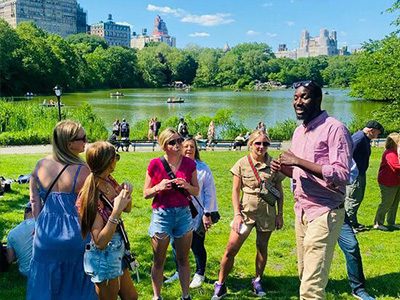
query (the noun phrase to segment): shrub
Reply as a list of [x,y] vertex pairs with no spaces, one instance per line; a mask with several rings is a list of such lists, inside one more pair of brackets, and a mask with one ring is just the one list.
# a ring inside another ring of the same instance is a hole
[[273,140],[290,140],[296,127],[298,126],[296,122],[296,121],[288,119],[282,122],[279,122],[275,124],[275,126],[268,128],[269,137]]

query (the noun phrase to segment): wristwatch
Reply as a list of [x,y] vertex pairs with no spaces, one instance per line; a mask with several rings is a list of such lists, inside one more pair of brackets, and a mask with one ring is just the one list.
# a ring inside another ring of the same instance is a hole
[[211,216],[210,212],[206,212],[205,214],[204,212],[204,216],[209,217]]

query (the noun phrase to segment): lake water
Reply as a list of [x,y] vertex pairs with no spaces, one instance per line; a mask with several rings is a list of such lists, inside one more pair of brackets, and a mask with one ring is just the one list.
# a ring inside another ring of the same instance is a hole
[[[169,89],[121,89],[125,96],[117,98],[111,98],[110,93],[117,90],[103,90],[80,93],[63,94],[61,100],[67,107],[79,106],[83,103],[90,103],[96,112],[102,117],[107,124],[111,124],[116,118],[125,118],[132,124],[142,119],[148,119],[156,115],[160,121],[170,116],[183,116],[190,113],[192,116],[205,115],[213,116],[218,109],[233,109],[235,120],[241,120],[248,128],[254,128],[259,121],[264,121],[268,127],[273,125],[277,122],[289,119],[296,119],[292,105],[293,89],[266,91],[245,91],[237,92],[218,89],[194,89],[188,93]],[[323,96],[323,107],[331,115],[346,123],[351,121],[355,113],[364,115],[381,106],[381,102],[370,102],[348,97],[348,89],[324,89],[328,94]],[[183,97],[186,103],[174,104],[166,104],[167,97]],[[44,98],[48,99],[52,96],[36,96],[33,101],[42,102]]]

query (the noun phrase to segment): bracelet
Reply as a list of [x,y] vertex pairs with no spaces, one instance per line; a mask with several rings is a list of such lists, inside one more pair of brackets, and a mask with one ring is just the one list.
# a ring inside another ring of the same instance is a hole
[[109,222],[113,224],[119,224],[119,220],[120,219],[116,218],[109,217],[108,219],[108,223]]

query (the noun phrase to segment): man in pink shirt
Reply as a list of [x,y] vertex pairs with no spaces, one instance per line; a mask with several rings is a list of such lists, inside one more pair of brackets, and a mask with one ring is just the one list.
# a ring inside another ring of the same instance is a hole
[[348,182],[352,150],[352,144],[351,137],[346,127],[336,119],[329,117],[326,111],[321,110],[322,94],[321,88],[314,81],[302,81],[294,84],[295,91],[293,103],[297,119],[304,121],[294,132],[290,150],[283,152],[278,160],[272,163],[272,170],[282,172],[293,179],[296,220],[295,224],[299,275],[301,281],[300,290],[300,299],[325,299],[325,288],[327,283],[335,245],[344,221],[344,209],[345,187]]

